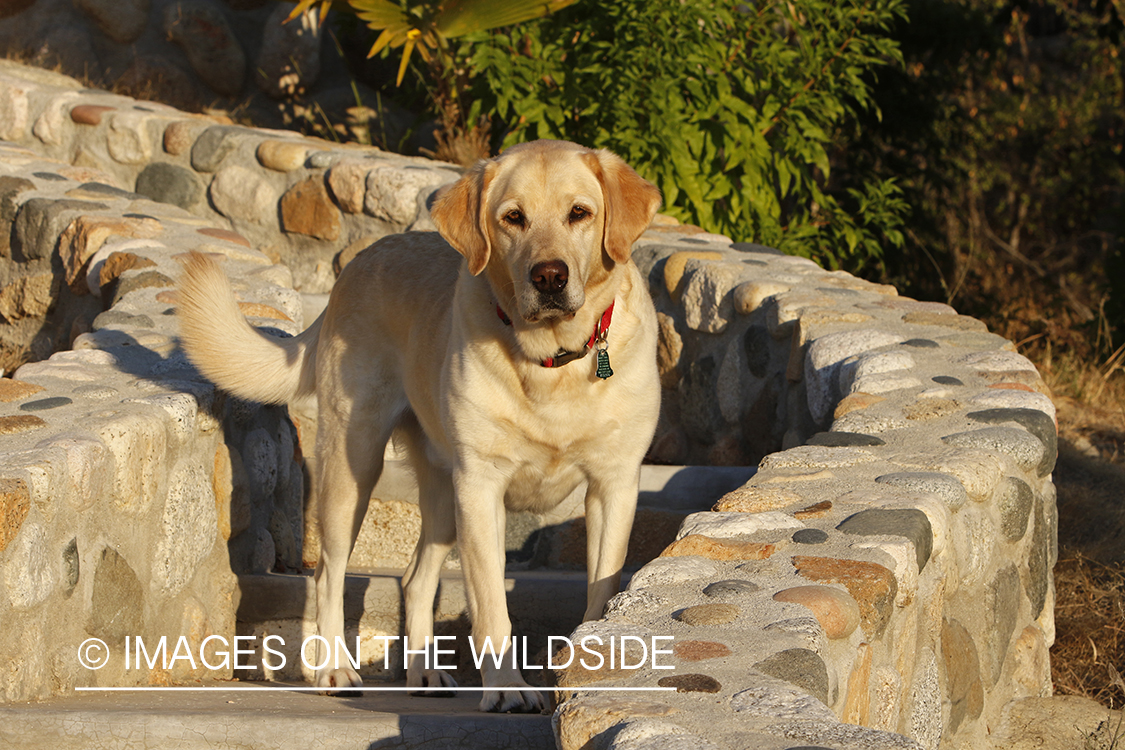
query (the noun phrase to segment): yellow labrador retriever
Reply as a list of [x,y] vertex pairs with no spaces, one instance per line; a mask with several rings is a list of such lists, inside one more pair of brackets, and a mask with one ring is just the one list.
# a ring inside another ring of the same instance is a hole
[[[409,233],[383,238],[345,267],[324,312],[307,330],[292,339],[271,337],[252,329],[240,314],[225,276],[212,259],[196,254],[187,262],[178,300],[183,344],[192,361],[217,385],[245,399],[278,404],[315,392],[318,402],[317,497],[322,549],[316,572],[317,628],[330,644],[344,635],[344,573],[392,434],[405,446],[418,479],[422,535],[404,577],[406,628],[411,650],[430,641],[440,567],[457,540],[468,592],[473,641],[480,651],[488,637],[499,654],[511,632],[504,590],[505,510],[544,512],[587,481],[588,619],[598,618],[619,584],[637,498],[640,463],[653,435],[659,408],[655,313],[644,280],[631,260],[631,245],[648,226],[660,202],[660,193],[615,155],[565,142],[541,141],[510,148],[498,158],[479,163],[439,197],[431,214],[440,233]],[[484,659],[482,710],[535,711],[546,707],[542,694],[527,688],[509,653],[500,666]],[[427,667],[421,654],[410,657],[407,685],[435,691],[454,682],[447,673]],[[329,690],[361,685],[361,680],[346,660],[317,671],[316,684]]]

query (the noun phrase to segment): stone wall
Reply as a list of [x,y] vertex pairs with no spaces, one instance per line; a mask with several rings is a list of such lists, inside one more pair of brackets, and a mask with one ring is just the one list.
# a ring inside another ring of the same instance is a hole
[[[945,306],[899,298],[894,290],[688,227],[657,224],[638,242],[633,256],[648,278],[661,317],[660,358],[666,408],[652,453],[663,462],[760,463],[756,476],[709,511],[688,516],[675,543],[638,571],[599,622],[583,624],[576,635],[675,635],[674,671],[564,671],[555,725],[561,747],[866,747],[983,748],[1010,699],[1050,693],[1047,649],[1053,639],[1054,490],[1049,479],[1055,456],[1054,409],[1034,368],[1011,344]],[[457,175],[441,165],[221,123],[79,87],[67,79],[9,66],[0,69],[0,236],[8,236],[0,298],[55,335],[74,349],[21,367],[4,388],[0,450],[3,651],[18,656],[0,676],[8,700],[40,696],[81,684],[125,684],[125,676],[80,669],[70,655],[87,636],[118,633],[112,603],[124,601],[136,633],[196,638],[233,632],[234,572],[295,567],[311,553],[302,547],[300,444],[308,444],[308,422],[226,398],[200,379],[176,346],[171,290],[178,254],[195,248],[221,255],[253,323],[292,333],[302,326],[299,290],[323,292],[334,256],[361,238],[426,224],[425,201],[436,185]],[[674,686],[678,692],[601,697],[583,686]],[[201,192],[152,189],[153,169],[166,170]],[[312,226],[338,228],[332,238],[312,234]],[[187,679],[187,670],[144,680]]]
[[[559,683],[573,689],[554,716],[562,748],[609,747],[619,750],[665,747],[987,748],[1009,700],[1051,693],[1048,650],[1054,638],[1052,577],[1057,523],[1051,474],[1057,453],[1054,408],[1033,365],[979,322],[942,305],[900,298],[895,291],[764,248],[671,227],[654,227],[638,243],[633,257],[648,275],[661,324],[659,353],[666,413],[652,452],[671,462],[760,463],[754,479],[722,498],[711,511],[688,515],[672,545],[633,576],[627,590],[610,601],[604,621],[581,625],[573,636],[675,636],[674,672],[567,669]],[[677,687],[674,695],[631,699],[626,705],[580,688],[595,685]]]
[[227,111],[271,127],[294,126],[366,134],[375,143],[399,143],[417,118],[353,79],[345,56],[367,80],[378,81],[379,64],[362,60],[374,38],[362,23],[336,24],[334,12],[323,25],[316,9],[284,24],[294,4],[270,0],[10,0],[0,5],[0,57],[20,60],[82,79],[92,85],[198,112],[208,109]]

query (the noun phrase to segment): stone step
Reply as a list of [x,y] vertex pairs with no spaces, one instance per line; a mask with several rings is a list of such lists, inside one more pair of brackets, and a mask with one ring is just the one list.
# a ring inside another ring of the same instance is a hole
[[357,697],[333,697],[287,689],[285,684],[214,683],[190,692],[176,691],[79,692],[42,702],[0,705],[0,746],[9,750],[267,750],[322,748],[337,750],[368,750],[380,748],[439,750],[459,748],[534,750],[554,747],[550,715],[485,714],[475,709],[482,695],[479,691],[458,692],[451,698],[414,697],[405,692],[365,692]]
[[[255,638],[245,646],[256,650],[242,662],[251,668],[235,672],[241,679],[311,681],[314,671],[302,661],[300,647],[317,632],[315,587],[312,575],[239,575],[240,598],[237,613],[237,635]],[[400,680],[405,678],[401,642],[392,640],[403,633],[401,571],[375,570],[349,574],[345,586],[345,638],[354,655],[355,638],[359,638],[360,674],[366,681]],[[582,620],[586,604],[586,579],[584,571],[509,571],[505,583],[513,633],[526,643],[528,660],[539,658],[547,643],[547,636],[567,636]],[[443,663],[457,662],[455,677],[461,685],[480,684],[468,647],[469,624],[463,578],[459,570],[443,570],[435,608],[435,635],[454,637],[451,643],[457,654]],[[265,645],[265,638],[271,635],[279,639]],[[310,644],[307,659],[316,658]],[[262,647],[268,644],[274,655]]]
[[[725,494],[743,485],[753,477],[757,467],[747,466],[678,466],[645,464],[641,467],[638,506],[655,509],[694,512],[707,510]],[[372,496],[385,501],[417,503],[417,489],[415,481],[406,461],[395,453],[392,446],[388,450],[383,472]],[[584,483],[560,505],[568,519],[581,515],[585,488]]]
[[[406,461],[393,452],[393,447],[388,450],[384,471],[373,493],[373,499],[351,558],[354,567],[404,567],[409,559],[420,525],[417,507],[417,487]],[[709,510],[724,494],[744,485],[755,474],[755,467],[683,466],[644,465],[641,469],[638,502],[638,521],[648,520],[674,528],[687,513]],[[544,513],[509,513],[506,530],[506,545],[509,563],[548,565],[565,564],[576,556],[584,563],[584,553],[568,554],[566,547],[584,531],[572,529],[573,523],[584,515],[584,483],[553,509]]]

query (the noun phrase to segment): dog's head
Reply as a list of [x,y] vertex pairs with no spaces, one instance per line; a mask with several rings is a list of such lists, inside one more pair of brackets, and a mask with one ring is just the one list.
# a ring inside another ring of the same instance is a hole
[[615,155],[605,150],[595,151],[564,141],[538,141],[509,148],[499,158],[480,162],[439,196],[432,210],[432,218],[444,238],[465,257],[470,274],[485,273],[501,305],[511,317],[531,326],[573,319],[586,303],[588,294],[604,288],[616,264],[628,263],[632,244],[648,226],[661,201],[659,191]]

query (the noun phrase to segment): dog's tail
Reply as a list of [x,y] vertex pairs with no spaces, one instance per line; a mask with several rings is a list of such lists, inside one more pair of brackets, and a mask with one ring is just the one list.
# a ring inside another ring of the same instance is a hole
[[177,308],[182,344],[189,358],[207,378],[225,390],[243,399],[264,403],[286,403],[315,391],[315,353],[323,316],[297,337],[285,338],[271,336],[250,326],[238,306],[229,280],[214,259],[194,251],[185,262],[185,269],[179,284]]

